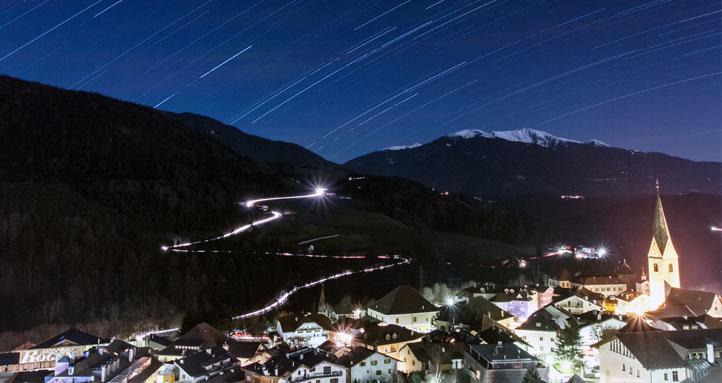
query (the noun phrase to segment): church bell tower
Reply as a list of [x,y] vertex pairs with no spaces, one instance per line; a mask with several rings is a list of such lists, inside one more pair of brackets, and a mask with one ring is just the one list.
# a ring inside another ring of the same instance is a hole
[[679,266],[678,255],[673,245],[662,204],[659,183],[657,180],[656,187],[656,199],[652,229],[652,239],[648,255],[649,288],[650,290],[650,303],[655,306],[658,306],[665,302],[667,292],[670,287],[680,288]]

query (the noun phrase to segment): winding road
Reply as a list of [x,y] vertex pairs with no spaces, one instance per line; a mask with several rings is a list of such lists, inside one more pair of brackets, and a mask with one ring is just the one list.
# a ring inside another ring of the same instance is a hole
[[[304,289],[313,287],[329,281],[338,279],[361,273],[369,273],[383,270],[412,262],[409,258],[398,255],[380,255],[375,258],[384,261],[356,270],[348,270],[324,276],[314,280],[279,291],[273,299],[264,306],[255,310],[237,315],[231,318],[233,320],[244,319],[263,315],[280,307],[286,303],[291,296]],[[252,228],[264,225],[282,218],[283,214],[279,211],[271,210],[269,216],[238,227],[229,232],[213,237],[201,240],[161,246],[161,251],[168,252],[188,253],[192,252],[203,253],[234,252],[226,250],[202,249],[190,249],[194,246],[225,239],[245,232]],[[251,208],[261,203],[275,201],[301,199],[318,199],[326,197],[326,188],[319,187],[309,194],[264,198],[249,200],[242,203],[246,208]],[[327,258],[345,260],[353,260],[364,259],[364,256],[335,256],[308,254],[286,253],[266,253],[274,256]]]

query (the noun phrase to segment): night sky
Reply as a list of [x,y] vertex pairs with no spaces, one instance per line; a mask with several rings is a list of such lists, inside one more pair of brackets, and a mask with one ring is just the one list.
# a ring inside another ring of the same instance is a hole
[[613,146],[668,153],[698,160],[722,160],[722,109],[721,6],[719,0],[661,1],[488,1],[419,0],[367,1],[265,1],[27,0],[5,0],[0,3],[0,73],[74,89],[92,91],[162,109],[204,114],[263,137],[299,143],[334,161],[341,162],[382,147],[423,142],[462,129],[502,130],[532,128],[575,139],[599,139]]

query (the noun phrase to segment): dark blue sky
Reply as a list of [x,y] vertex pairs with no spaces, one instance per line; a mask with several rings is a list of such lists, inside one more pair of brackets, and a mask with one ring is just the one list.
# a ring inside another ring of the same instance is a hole
[[504,130],[528,127],[579,140],[596,138],[615,146],[668,153],[698,160],[722,160],[722,100],[721,17],[719,0],[663,1],[486,1],[420,0],[368,1],[267,1],[5,0],[0,5],[0,73],[74,89],[88,90],[172,111],[188,111],[207,115],[257,135],[299,143],[336,162],[387,146],[423,142],[460,129]]

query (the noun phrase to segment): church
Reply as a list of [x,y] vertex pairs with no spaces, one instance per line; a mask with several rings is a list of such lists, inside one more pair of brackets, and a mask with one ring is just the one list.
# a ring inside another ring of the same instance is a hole
[[661,199],[659,183],[656,183],[656,198],[652,229],[652,238],[648,256],[648,272],[649,298],[648,305],[653,311],[646,313],[656,318],[681,317],[698,317],[708,315],[712,317],[722,317],[722,301],[719,295],[709,292],[685,289],[681,288],[680,280],[679,257],[673,243]]

